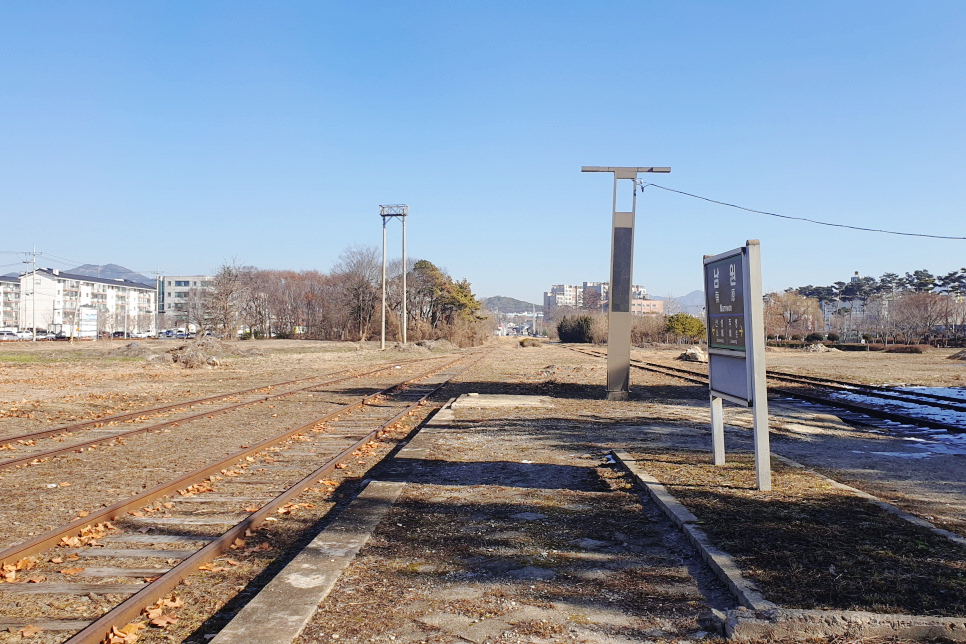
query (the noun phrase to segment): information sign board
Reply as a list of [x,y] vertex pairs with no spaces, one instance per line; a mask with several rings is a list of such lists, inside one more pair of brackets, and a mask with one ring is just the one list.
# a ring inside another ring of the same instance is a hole
[[706,310],[709,336],[709,348],[745,351],[745,323],[743,269],[743,257],[740,253],[735,255],[709,263],[704,265],[705,275]]
[[81,306],[78,310],[78,322],[77,326],[78,332],[76,337],[83,338],[95,338],[97,334],[98,318],[98,312],[96,308],[87,306]]
[[759,241],[750,239],[744,247],[703,258],[705,289],[713,452],[715,465],[723,465],[725,461],[724,446],[723,399],[752,408],[755,454],[756,479],[760,490],[770,490],[771,483],[764,353],[764,333]]

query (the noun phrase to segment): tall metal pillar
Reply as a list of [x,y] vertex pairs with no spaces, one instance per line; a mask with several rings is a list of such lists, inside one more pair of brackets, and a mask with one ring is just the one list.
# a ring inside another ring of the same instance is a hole
[[386,320],[386,226],[387,220],[383,216],[382,227],[382,276],[381,321],[381,349],[385,350]]
[[[638,173],[645,172],[669,173],[670,167],[609,167],[583,166],[581,172],[614,172],[612,219],[612,243],[608,321],[607,400],[628,400],[629,394],[631,310],[632,295],[634,230],[636,209],[636,183]],[[618,180],[631,180],[634,194],[630,212],[618,212]]]
[[408,207],[405,207],[405,211],[401,218],[402,222],[402,289],[403,293],[402,300],[402,339],[403,345],[407,345],[407,295],[406,276],[408,271],[406,253],[406,221],[408,213]]
[[407,314],[406,307],[407,299],[406,276],[407,269],[406,260],[406,219],[408,215],[408,205],[381,205],[380,209],[383,225],[383,255],[382,278],[382,323],[381,348],[385,349],[386,287],[386,226],[388,219],[399,218],[402,222],[402,304],[401,336],[403,345],[407,343]]

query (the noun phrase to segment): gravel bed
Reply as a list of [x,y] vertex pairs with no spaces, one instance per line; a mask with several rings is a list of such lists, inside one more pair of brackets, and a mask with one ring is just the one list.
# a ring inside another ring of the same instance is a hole
[[229,455],[289,428],[295,428],[310,422],[341,405],[383,388],[403,377],[425,371],[427,365],[414,364],[337,385],[331,391],[307,392],[162,430],[120,439],[113,445],[55,457],[50,462],[0,471],[0,487],[4,492],[6,502],[0,509],[0,521],[5,527],[0,540],[0,550],[78,518],[80,513],[104,507],[197,468],[216,457]]

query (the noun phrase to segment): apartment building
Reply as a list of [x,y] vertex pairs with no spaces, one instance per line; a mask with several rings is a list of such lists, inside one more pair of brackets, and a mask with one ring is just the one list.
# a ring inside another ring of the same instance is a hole
[[574,307],[582,305],[582,287],[575,285],[568,285],[563,284],[552,286],[550,291],[543,294],[543,301],[544,307],[563,306],[570,306]]
[[[553,285],[550,291],[544,293],[544,307],[563,306],[579,307],[584,305],[584,294],[589,291],[596,292],[601,311],[606,311],[609,299],[609,282],[584,282],[580,285]],[[663,314],[665,303],[661,300],[652,300],[648,299],[646,288],[641,285],[632,285],[632,293],[631,312],[640,315],[652,315]]]
[[0,276],[0,328],[11,330],[18,329],[20,317],[20,277],[14,277]]
[[157,294],[157,312],[164,316],[163,326],[181,325],[186,327],[193,324],[194,319],[201,319],[204,299],[203,295],[205,290],[212,286],[213,277],[204,275],[163,275],[158,277]]
[[155,332],[156,290],[154,286],[121,279],[100,278],[63,272],[57,269],[42,268],[22,274],[19,279],[20,299],[19,316],[19,328],[40,328],[50,331],[78,329],[82,318],[89,319],[92,311],[96,311],[97,323],[96,328],[101,331]]

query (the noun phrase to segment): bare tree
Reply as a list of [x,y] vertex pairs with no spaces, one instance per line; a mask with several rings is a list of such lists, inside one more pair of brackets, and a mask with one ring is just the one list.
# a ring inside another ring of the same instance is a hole
[[944,296],[935,293],[912,291],[905,291],[894,300],[893,307],[893,312],[895,328],[907,344],[920,341],[928,336],[937,325],[942,323],[944,316]]
[[234,258],[230,263],[223,264],[214,277],[206,293],[206,302],[204,319],[211,322],[221,333],[223,338],[235,338],[237,329],[239,325],[239,314],[244,297],[245,287],[248,282],[246,274],[254,270],[252,267],[240,266]]
[[824,319],[816,299],[803,297],[796,291],[788,291],[781,293],[769,293],[765,310],[766,332],[771,335],[781,335],[786,338],[792,334],[804,336],[824,326]]
[[591,287],[583,289],[582,296],[582,301],[581,308],[593,312],[600,312],[602,308],[602,297],[600,291]]
[[332,271],[343,278],[343,304],[350,319],[358,330],[358,338],[365,340],[368,336],[381,289],[381,260],[380,253],[374,246],[351,246],[340,254],[338,262]]
[[686,312],[683,305],[672,293],[668,293],[663,297],[664,303],[663,311],[665,316],[669,317],[678,313]]

